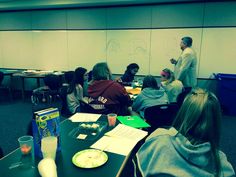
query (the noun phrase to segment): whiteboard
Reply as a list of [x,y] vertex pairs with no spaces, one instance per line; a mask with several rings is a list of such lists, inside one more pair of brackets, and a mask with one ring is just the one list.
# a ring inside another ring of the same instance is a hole
[[2,51],[1,58],[3,67],[8,68],[27,68],[25,69],[35,68],[34,61],[35,60],[32,60],[33,53],[32,52],[33,47],[32,46],[32,33],[28,31],[1,31],[1,47]]
[[68,66],[67,57],[67,36],[66,31],[32,31],[33,41],[33,55],[31,59],[32,60],[34,61],[32,68],[35,68],[45,70],[67,70]]
[[94,31],[68,31],[68,60],[69,70],[73,70],[78,67],[83,67],[87,69],[88,71],[91,70],[94,65],[99,62],[105,62],[106,60],[106,31],[102,30],[98,30]]
[[201,49],[200,68],[199,77],[206,78],[207,78],[211,77],[212,73],[225,73],[236,74],[236,64],[235,66],[236,60],[236,28],[207,28],[203,30],[203,40],[202,44]]
[[127,65],[131,63],[137,63],[140,67],[138,74],[141,75],[145,75],[149,73],[149,69],[150,47],[150,30],[108,30],[107,33],[107,40],[106,44],[107,50],[107,61],[112,72],[118,74],[123,74],[126,69]]
[[199,67],[199,62],[200,50],[202,33],[202,29],[198,28],[194,29],[188,28],[190,29],[156,29],[152,30],[151,39],[151,47],[150,68],[150,73],[153,75],[160,75],[161,70],[165,69],[163,68],[168,68],[172,70],[174,69],[174,66],[168,61],[172,58],[178,59],[181,53],[180,44],[181,40],[184,36],[188,36],[192,37],[193,41],[193,43],[192,48],[196,51],[198,60],[198,64],[197,67]]
[[139,75],[151,74],[160,76],[160,71],[164,68],[174,69],[168,60],[171,58],[178,58],[181,52],[179,44],[182,36],[191,36],[193,39],[193,48],[196,50],[198,59],[198,78],[207,78],[211,77],[212,73],[236,73],[236,69],[235,65],[236,55],[235,49],[236,43],[236,28],[189,28],[187,29],[168,29],[124,30],[109,30],[65,31],[0,31],[0,66],[7,68],[20,68],[33,69],[56,70],[73,70],[79,66],[85,67],[89,70],[98,62],[103,62],[107,61],[111,69],[114,74],[123,74],[128,64],[135,62],[140,65]]

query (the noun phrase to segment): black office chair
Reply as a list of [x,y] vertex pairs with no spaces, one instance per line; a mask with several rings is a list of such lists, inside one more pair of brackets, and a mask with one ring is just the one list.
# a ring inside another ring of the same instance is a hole
[[2,148],[0,146],[0,159],[4,156]]
[[69,85],[72,81],[74,76],[74,71],[67,71],[64,73],[65,83],[65,84],[63,82],[63,85]]
[[[38,88],[34,90],[31,97],[31,101],[33,104],[33,111],[37,111],[41,109],[45,109],[51,107],[55,107],[59,108],[60,111],[61,107],[61,101],[59,91],[61,87],[62,84],[60,76],[52,74],[48,74],[50,75],[45,76],[44,80],[45,86],[43,87]],[[45,87],[46,86],[48,87]]]
[[4,73],[0,71],[0,90],[6,90],[8,92],[9,96],[10,99],[8,100],[12,101],[12,92],[10,87],[8,86],[2,85],[2,83],[4,79]]
[[170,104],[158,105],[150,107],[145,109],[144,113],[144,117],[145,119],[151,126],[148,130],[149,133],[153,132],[156,129],[160,127],[162,127],[171,126],[174,119],[179,109],[177,104],[176,103],[172,103]]
[[73,114],[69,111],[67,103],[67,95],[68,85],[64,85],[60,88],[59,93],[61,100],[62,105],[61,108],[61,115],[65,117],[69,117]]
[[50,75],[46,75],[44,79],[44,82],[46,86],[48,86],[51,92],[57,92],[57,94],[62,85],[62,82],[60,76],[53,74],[48,74]]
[[186,96],[191,92],[192,88],[190,87],[185,87],[181,93],[177,96],[177,104],[179,108],[180,108]]

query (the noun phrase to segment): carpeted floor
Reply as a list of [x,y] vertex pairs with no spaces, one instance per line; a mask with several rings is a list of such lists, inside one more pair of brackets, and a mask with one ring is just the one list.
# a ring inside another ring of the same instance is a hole
[[[3,150],[4,155],[9,153],[18,147],[18,143],[17,141],[18,137],[25,135],[27,132],[27,128],[31,121],[32,117],[32,105],[29,99],[25,101],[20,100],[22,99],[18,99],[11,102],[2,100],[0,102],[0,146]],[[228,159],[236,170],[236,150],[235,152],[236,146],[236,117],[224,116],[222,120],[221,143],[221,150],[226,153]],[[64,117],[61,117],[61,121],[65,119]]]

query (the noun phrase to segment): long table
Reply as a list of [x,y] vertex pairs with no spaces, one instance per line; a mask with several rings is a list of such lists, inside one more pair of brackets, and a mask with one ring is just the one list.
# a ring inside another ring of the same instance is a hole
[[[39,73],[41,72],[35,73],[25,73],[24,71],[22,72],[15,73],[11,76],[15,77],[19,77],[21,80],[21,91],[23,101],[25,98],[25,79],[36,79],[37,81],[37,88],[41,87],[40,86],[40,79],[46,78],[44,77],[48,74],[46,73]],[[63,73],[57,73],[58,76],[62,77],[63,75]],[[55,74],[55,72],[54,72],[50,74]]]
[[[94,143],[97,139],[93,141],[79,140],[72,137],[69,134],[72,129],[78,126],[78,123],[74,123],[67,119],[60,124],[61,135],[60,133],[62,151],[57,154],[56,161],[58,177],[93,177],[97,176],[106,177],[116,177],[120,176],[122,170],[128,159],[128,156],[125,156],[108,152],[106,152],[108,156],[108,161],[102,166],[96,168],[90,169],[84,169],[76,167],[72,162],[72,158],[75,153],[82,150],[87,149]],[[0,177],[40,177],[37,167],[38,162],[42,159],[36,157],[35,162],[35,168],[24,168],[20,167],[9,169],[10,165],[20,160],[21,156],[20,148],[19,148],[14,151],[0,160]],[[106,116],[101,116],[98,121],[106,121]]]

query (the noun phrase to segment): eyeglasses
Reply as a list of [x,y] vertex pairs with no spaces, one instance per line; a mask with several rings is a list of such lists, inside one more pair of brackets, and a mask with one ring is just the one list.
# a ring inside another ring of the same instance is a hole
[[166,78],[168,76],[161,74],[161,77],[165,77]]

